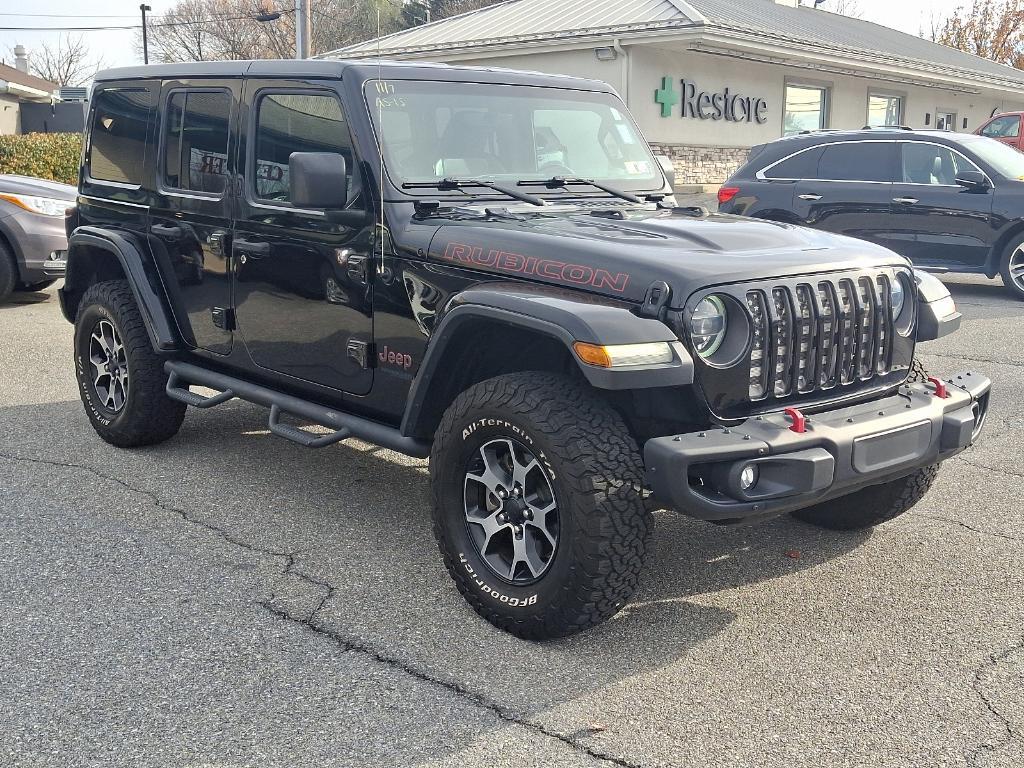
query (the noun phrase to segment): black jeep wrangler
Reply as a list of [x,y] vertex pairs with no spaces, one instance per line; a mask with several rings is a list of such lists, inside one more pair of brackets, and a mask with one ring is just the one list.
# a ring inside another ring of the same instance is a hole
[[530,73],[417,64],[322,61],[254,61],[155,66],[104,71],[95,80],[77,206],[68,218],[69,258],[61,308],[75,327],[75,367],[87,413],[100,437],[123,448],[158,443],[176,434],[188,405],[204,410],[237,397],[269,408],[270,432],[314,449],[354,437],[430,462],[435,533],[447,567],[467,602],[493,624],[524,638],[548,638],[577,632],[613,616],[635,591],[652,532],[652,509],[669,508],[715,523],[738,523],[790,512],[813,524],[846,530],[874,525],[907,511],[927,491],[941,461],[970,445],[982,428],[991,383],[979,373],[913,382],[915,343],[955,330],[960,318],[941,283],[914,275],[905,259],[877,246],[832,234],[675,205],[669,169],[651,153],[619,97],[604,83]]

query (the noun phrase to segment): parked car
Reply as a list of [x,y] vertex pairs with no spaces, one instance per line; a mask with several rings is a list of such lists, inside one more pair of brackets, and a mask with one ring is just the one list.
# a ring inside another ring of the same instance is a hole
[[981,126],[973,133],[995,139],[1019,151],[1024,151],[1024,145],[1022,145],[1021,118],[1024,113],[1019,112],[996,114]]
[[993,139],[970,134],[900,129],[878,129],[843,132],[821,131],[784,138],[752,149],[748,161],[719,189],[719,211],[808,226],[871,241],[903,255],[925,270],[982,274],[994,279],[998,274],[1018,298],[1024,296],[1024,155]]
[[[909,379],[917,342],[952,332],[960,319],[949,293],[934,277],[916,281],[906,260],[889,250],[833,235],[675,206],[670,177],[650,151],[620,98],[603,82],[531,73],[422,64],[306,60],[170,64],[101,72],[95,79],[78,206],[69,226],[68,274],[59,299],[74,330],[76,373],[84,408],[100,438],[123,448],[158,443],[177,434],[187,405],[205,409],[238,397],[268,407],[270,433],[316,449],[354,437],[430,461],[433,527],[447,569],[469,604],[491,623],[524,638],[547,638],[579,632],[614,615],[634,593],[649,545],[655,507],[729,525],[791,512],[811,524],[836,529],[870,528],[907,511],[928,491],[942,461],[972,444],[983,426],[991,384],[976,369],[946,381]],[[199,243],[203,277],[174,265]],[[328,435],[302,430],[288,416],[327,426]]]
[[67,246],[64,218],[66,209],[74,204],[77,193],[75,186],[18,175],[0,175],[0,302],[7,300],[14,291],[37,291],[49,286],[64,275]]

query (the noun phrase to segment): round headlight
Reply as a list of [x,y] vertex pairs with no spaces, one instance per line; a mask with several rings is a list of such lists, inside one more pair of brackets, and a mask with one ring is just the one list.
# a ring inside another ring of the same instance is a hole
[[727,310],[724,302],[719,296],[711,295],[701,300],[694,309],[690,319],[690,333],[695,352],[702,358],[707,358],[713,355],[721,346],[726,336],[727,326]]
[[899,317],[902,311],[904,305],[906,292],[902,280],[898,277],[894,277],[889,281],[890,287],[890,302],[892,315],[894,319]]

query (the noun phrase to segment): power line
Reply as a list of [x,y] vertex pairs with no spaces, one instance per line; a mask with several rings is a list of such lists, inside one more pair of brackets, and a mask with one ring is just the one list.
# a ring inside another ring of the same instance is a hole
[[[120,31],[141,29],[141,23],[132,25],[84,26],[34,26],[0,27],[0,31],[47,31],[66,32],[103,31]],[[148,24],[149,28],[184,26],[193,26],[226,21],[243,20],[254,20],[255,16],[249,15],[242,16],[216,16],[204,19],[188,20],[172,22],[156,22]],[[278,11],[282,14],[294,13],[295,8]]]

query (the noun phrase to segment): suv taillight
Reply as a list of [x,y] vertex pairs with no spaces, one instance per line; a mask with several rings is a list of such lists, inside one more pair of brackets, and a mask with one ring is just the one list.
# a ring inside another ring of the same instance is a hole
[[718,192],[717,197],[720,205],[730,201],[740,192],[739,188],[733,187],[721,187]]

